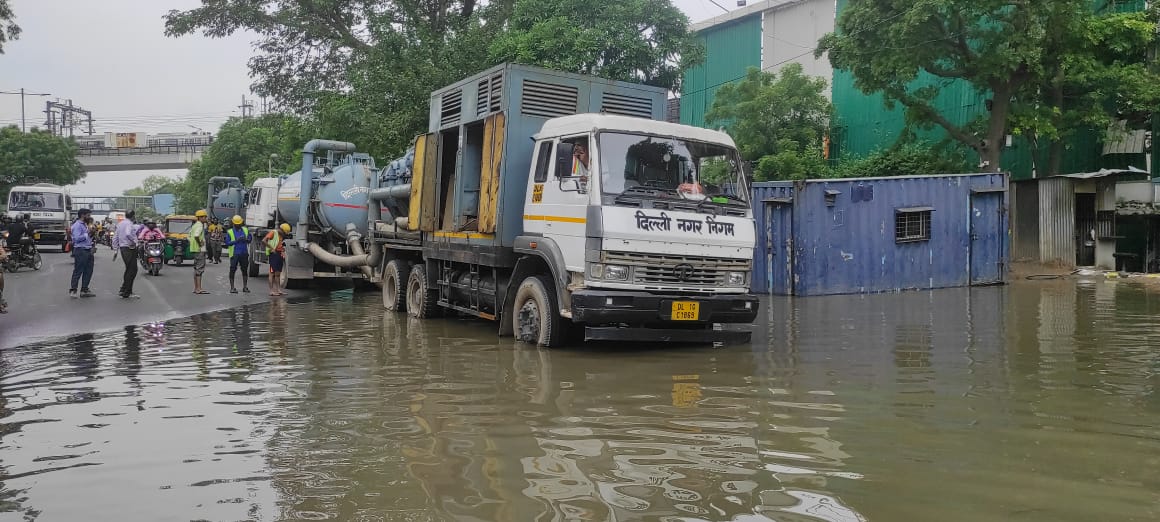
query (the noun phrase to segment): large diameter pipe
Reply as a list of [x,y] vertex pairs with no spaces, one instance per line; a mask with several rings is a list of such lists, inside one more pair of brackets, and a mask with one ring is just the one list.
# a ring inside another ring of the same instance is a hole
[[294,236],[302,245],[307,245],[308,233],[308,219],[309,203],[315,178],[313,166],[315,151],[332,150],[347,152],[352,152],[356,150],[354,143],[315,139],[307,143],[303,148],[302,167],[300,178],[300,190],[299,217]]
[[371,190],[368,196],[369,200],[378,201],[391,198],[398,199],[409,199],[411,192],[411,184],[403,184]]
[[369,277],[373,274],[372,269],[381,261],[382,253],[381,248],[375,248],[368,254],[363,251],[361,244],[362,237],[357,231],[353,224],[347,224],[347,241],[354,255],[344,256],[332,253],[316,243],[307,243],[306,248],[315,258],[329,265],[344,268],[362,268],[365,275]]

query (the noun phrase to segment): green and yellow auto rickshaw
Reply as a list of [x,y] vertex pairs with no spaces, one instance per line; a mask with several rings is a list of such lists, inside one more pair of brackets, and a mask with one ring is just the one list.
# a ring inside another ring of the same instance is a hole
[[184,260],[194,257],[189,252],[189,230],[197,220],[196,216],[188,215],[170,215],[165,218],[164,227],[166,238],[164,250],[164,260],[180,267]]

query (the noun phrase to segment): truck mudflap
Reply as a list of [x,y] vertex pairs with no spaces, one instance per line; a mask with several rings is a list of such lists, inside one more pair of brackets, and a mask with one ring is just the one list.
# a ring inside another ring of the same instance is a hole
[[573,321],[593,325],[611,324],[652,325],[661,323],[666,327],[681,328],[691,324],[734,323],[751,324],[757,315],[759,302],[757,297],[751,294],[703,294],[691,295],[665,294],[637,291],[582,289],[571,293],[571,308]]

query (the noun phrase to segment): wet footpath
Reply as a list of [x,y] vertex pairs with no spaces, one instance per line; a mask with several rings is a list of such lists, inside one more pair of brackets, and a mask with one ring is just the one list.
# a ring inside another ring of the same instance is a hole
[[177,319],[157,319],[0,349],[0,520],[45,520],[664,521],[1150,521],[1160,519],[1160,292],[1127,281],[1019,281],[1009,286],[867,296],[764,299],[752,344],[725,347],[577,346],[545,351],[496,337],[493,323],[450,318],[421,321],[383,312],[378,294],[345,291],[264,302]]

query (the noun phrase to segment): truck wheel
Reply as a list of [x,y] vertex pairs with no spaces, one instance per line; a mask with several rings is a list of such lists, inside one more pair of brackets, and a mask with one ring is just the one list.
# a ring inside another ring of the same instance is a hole
[[183,263],[183,258],[179,256],[173,258],[173,262],[174,266],[181,266]]
[[429,288],[425,266],[420,263],[412,267],[407,280],[406,295],[406,308],[408,315],[418,318],[427,318],[436,316],[438,295],[437,290]]
[[514,334],[517,339],[526,342],[548,347],[559,346],[567,336],[565,320],[559,315],[555,296],[551,282],[545,276],[529,276],[520,284],[515,297],[512,317]]
[[252,260],[252,256],[247,262],[248,266],[248,272],[250,277],[259,277],[262,275],[261,272],[260,265]]
[[388,262],[383,273],[382,293],[384,308],[389,311],[398,312],[406,312],[406,294],[403,290],[405,284],[409,283],[410,265],[401,259],[395,259]]

